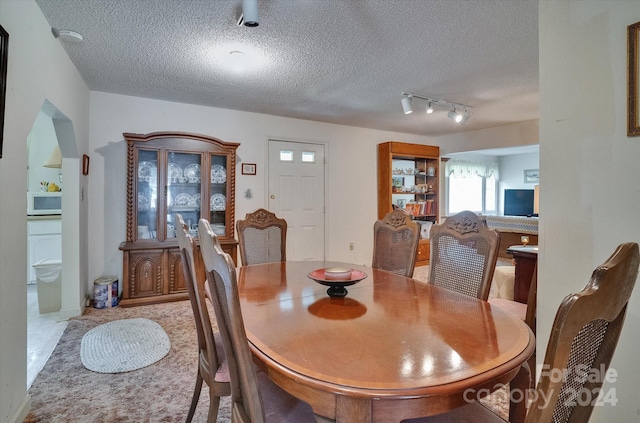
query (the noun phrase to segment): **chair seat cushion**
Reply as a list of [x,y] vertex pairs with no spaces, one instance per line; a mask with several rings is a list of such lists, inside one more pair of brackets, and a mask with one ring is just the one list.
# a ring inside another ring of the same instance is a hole
[[474,402],[455,409],[449,412],[433,416],[403,420],[402,423],[471,423],[475,422],[482,423],[504,423],[506,421],[488,409],[478,402]]
[[301,423],[308,422],[315,423],[316,419],[311,406],[287,393],[279,387],[263,372],[258,372],[257,377],[261,392],[266,421],[270,423]]
[[527,309],[527,305],[519,302],[495,298],[497,299],[490,299],[489,302],[490,304],[495,305],[499,307],[513,315],[523,321],[525,321],[526,317]]
[[490,298],[499,298],[509,300],[513,300],[514,296],[515,272],[515,266],[511,265],[502,265],[495,267],[494,275],[491,288]]

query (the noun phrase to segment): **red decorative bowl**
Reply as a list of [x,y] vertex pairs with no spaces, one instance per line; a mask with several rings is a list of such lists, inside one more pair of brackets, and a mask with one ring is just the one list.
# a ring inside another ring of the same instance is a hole
[[[322,285],[329,286],[327,293],[330,297],[339,298],[346,296],[348,292],[345,287],[355,284],[366,278],[367,274],[361,271],[346,269],[340,269],[340,272],[331,271],[334,268],[327,269],[324,268],[320,269],[316,269],[308,274],[309,278]],[[328,275],[327,274],[326,270],[330,270]],[[337,277],[343,279],[335,279]]]

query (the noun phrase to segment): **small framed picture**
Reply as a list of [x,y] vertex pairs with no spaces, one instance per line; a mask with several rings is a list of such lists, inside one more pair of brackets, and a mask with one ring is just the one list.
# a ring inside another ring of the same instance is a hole
[[88,155],[84,154],[83,156],[82,167],[82,174],[86,176],[89,172],[90,158]]
[[627,63],[628,67],[627,74],[627,132],[628,136],[640,136],[640,72],[638,62],[640,56],[638,52],[640,44],[640,22],[637,22],[627,27]]
[[539,183],[539,169],[527,169],[525,170],[524,171],[524,183]]
[[256,164],[254,163],[243,163],[242,166],[242,174],[245,175],[256,175]]

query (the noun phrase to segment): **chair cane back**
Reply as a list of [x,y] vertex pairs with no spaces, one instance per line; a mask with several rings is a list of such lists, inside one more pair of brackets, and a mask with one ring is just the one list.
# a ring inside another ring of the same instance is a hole
[[442,224],[434,224],[430,230],[430,240],[431,244],[429,282],[442,287],[487,301],[498,255],[500,240],[500,232],[488,228],[485,218],[469,211],[464,211],[447,218]]
[[420,226],[417,222],[413,221],[410,215],[401,209],[396,209],[385,215],[382,219],[375,222],[374,227],[374,244],[372,264],[372,268],[385,270],[408,277],[412,277],[414,271],[417,254],[420,235]]
[[247,214],[244,219],[237,221],[236,225],[237,229],[241,260],[243,265],[248,265],[286,261],[286,240],[287,224],[285,220],[279,218],[273,213],[261,208],[252,213]]

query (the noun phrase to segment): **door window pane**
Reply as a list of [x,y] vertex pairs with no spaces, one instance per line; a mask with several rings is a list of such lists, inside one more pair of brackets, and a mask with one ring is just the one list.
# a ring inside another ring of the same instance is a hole
[[280,161],[288,162],[292,162],[294,159],[294,152],[290,150],[281,150],[280,153]]

